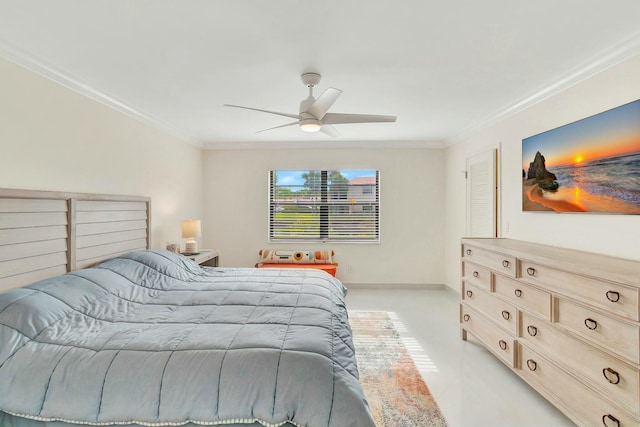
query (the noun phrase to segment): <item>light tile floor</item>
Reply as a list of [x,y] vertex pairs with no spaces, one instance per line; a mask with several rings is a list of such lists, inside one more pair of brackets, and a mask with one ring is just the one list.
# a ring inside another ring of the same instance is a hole
[[470,336],[467,342],[461,340],[459,326],[459,295],[451,290],[384,290],[350,289],[347,298],[348,310],[380,310],[396,313],[395,323],[432,393],[451,427],[551,427],[568,426],[575,427],[574,423],[563,415],[489,352],[483,348]]

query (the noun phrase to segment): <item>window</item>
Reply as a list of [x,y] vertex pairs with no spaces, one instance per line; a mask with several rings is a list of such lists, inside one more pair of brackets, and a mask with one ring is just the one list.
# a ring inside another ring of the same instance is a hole
[[329,170],[283,171],[270,171],[269,238],[270,242],[279,241],[342,241],[379,242],[379,170]]

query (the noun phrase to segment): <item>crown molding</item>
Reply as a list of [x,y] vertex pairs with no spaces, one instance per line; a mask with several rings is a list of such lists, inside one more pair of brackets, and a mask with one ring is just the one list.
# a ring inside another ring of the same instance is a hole
[[346,141],[335,140],[320,142],[319,141],[270,141],[224,142],[212,142],[204,143],[203,148],[206,150],[242,150],[261,149],[265,150],[278,149],[350,149],[354,148],[363,149],[440,149],[445,148],[445,143],[441,141]]
[[184,131],[168,125],[160,120],[146,114],[109,95],[97,90],[68,73],[61,70],[11,45],[4,40],[0,39],[0,56],[12,62],[63,86],[126,115],[134,119],[197,147],[202,148],[203,144]]
[[168,125],[161,120],[144,113],[109,95],[95,89],[68,73],[42,61],[0,39],[0,56],[63,86],[148,125],[197,147],[210,150],[229,149],[351,148],[444,148],[461,142],[479,131],[508,118],[572,87],[611,67],[627,60],[640,53],[640,31],[633,36],[611,47],[601,54],[594,57],[548,86],[517,102],[513,103],[463,130],[457,134],[442,141],[324,141],[321,147],[308,141],[274,142],[259,141],[253,142],[204,142],[182,130]]
[[453,137],[445,140],[446,147],[460,143],[479,131],[508,118],[560,93],[612,67],[640,54],[640,31],[630,38],[626,39],[587,61],[581,66],[563,76],[548,86],[534,93],[526,98],[508,106],[489,116],[478,123],[468,127]]

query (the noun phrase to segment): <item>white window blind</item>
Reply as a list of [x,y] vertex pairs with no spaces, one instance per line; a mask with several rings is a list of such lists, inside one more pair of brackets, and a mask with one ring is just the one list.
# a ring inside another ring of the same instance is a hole
[[379,170],[321,170],[293,171],[275,170],[270,172],[269,183],[269,241],[344,241],[379,242]]

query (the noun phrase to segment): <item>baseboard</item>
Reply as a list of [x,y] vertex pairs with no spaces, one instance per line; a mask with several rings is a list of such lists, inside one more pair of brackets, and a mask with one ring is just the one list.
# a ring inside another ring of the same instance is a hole
[[401,283],[397,284],[381,283],[345,283],[346,289],[361,290],[434,290],[443,290],[449,288],[443,284],[412,283]]

